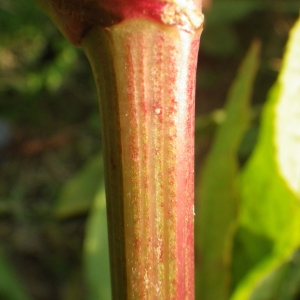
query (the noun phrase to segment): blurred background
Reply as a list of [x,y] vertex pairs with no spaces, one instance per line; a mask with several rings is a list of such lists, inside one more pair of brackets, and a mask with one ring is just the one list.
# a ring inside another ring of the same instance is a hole
[[[0,300],[21,300],[25,299],[44,300],[72,300],[87,299],[83,262],[84,240],[90,208],[98,190],[99,179],[103,176],[101,172],[101,147],[100,122],[96,92],[89,64],[82,51],[68,43],[32,0],[23,1],[0,0]],[[205,0],[203,6],[206,22],[201,42],[197,75],[196,108],[196,172],[202,166],[225,102],[227,93],[243,57],[254,39],[258,39],[262,42],[261,62],[255,85],[252,103],[252,114],[251,129],[241,153],[241,161],[245,162],[253,149],[259,128],[259,118],[268,91],[276,79],[281,65],[282,56],[289,32],[298,16],[300,4],[298,0]],[[99,166],[98,171],[91,167],[96,160]]]

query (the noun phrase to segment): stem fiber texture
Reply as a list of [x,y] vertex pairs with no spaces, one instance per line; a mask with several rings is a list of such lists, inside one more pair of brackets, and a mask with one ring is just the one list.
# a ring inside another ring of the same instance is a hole
[[200,31],[188,32],[173,26],[167,26],[150,20],[134,19],[122,22],[107,29],[96,27],[90,30],[81,43],[93,69],[99,97],[104,142],[108,222],[113,299],[189,299],[194,299],[194,104],[195,77]]

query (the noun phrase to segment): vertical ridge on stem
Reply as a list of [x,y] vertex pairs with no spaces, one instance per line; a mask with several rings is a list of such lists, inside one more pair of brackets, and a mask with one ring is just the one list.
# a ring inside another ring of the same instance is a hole
[[110,43],[104,30],[92,30],[82,44],[83,48],[90,62],[93,72],[99,99],[101,99],[100,104],[100,111],[102,126],[102,136],[105,147],[104,155],[105,179],[106,191],[108,228],[109,234],[110,269],[111,273],[112,295],[112,299],[128,299],[127,285],[126,257],[124,210],[125,203],[122,201],[124,193],[123,170],[121,151],[122,153],[121,139],[118,96],[116,78],[111,47]]
[[159,84],[159,82],[164,82],[164,50],[165,44],[162,36],[158,34],[153,36],[153,44],[151,56],[152,60],[153,60],[150,69],[149,80],[152,86],[148,89],[153,91],[152,98],[153,99],[150,107],[153,125],[151,134],[153,139],[152,157],[155,162],[153,165],[154,166],[153,189],[155,192],[155,205],[154,218],[155,242],[154,246],[155,262],[157,265],[157,281],[155,284],[155,288],[156,296],[161,295],[162,297],[166,297],[167,283],[165,277],[165,270],[168,266],[164,263],[166,251],[163,241],[167,238],[164,234],[164,225],[165,221],[163,213],[164,204],[164,181],[163,183],[164,175],[163,170],[165,153],[164,152],[164,142],[163,135],[165,127],[164,120],[164,91]]

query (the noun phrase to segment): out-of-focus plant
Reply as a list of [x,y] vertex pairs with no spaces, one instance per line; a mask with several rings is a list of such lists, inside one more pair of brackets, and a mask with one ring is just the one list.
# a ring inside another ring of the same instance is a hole
[[[300,184],[300,158],[299,154],[300,116],[300,108],[299,104],[300,94],[300,21],[298,20],[292,29],[283,60],[281,70],[278,79],[269,94],[263,114],[259,139],[256,147],[251,157],[240,175],[239,184],[241,201],[240,205],[239,222],[240,228],[249,232],[254,238],[259,237],[271,244],[270,251],[258,260],[245,272],[239,273],[241,280],[234,290],[233,299],[243,299],[248,298],[257,299],[277,297],[284,300],[284,287],[279,285],[284,279],[285,270],[281,266],[292,259],[293,254],[300,245]],[[252,242],[249,237],[243,246],[249,249]],[[237,248],[236,253],[240,255],[243,251]],[[236,270],[240,271],[236,264]],[[295,295],[289,295],[290,299]]]
[[0,297],[1,299],[10,300],[29,300],[30,298],[26,290],[20,280],[15,273],[13,269],[9,263],[8,264],[7,259],[4,254],[0,250]]
[[[295,300],[299,293],[299,229],[298,222],[299,218],[297,180],[297,134],[297,100],[300,96],[297,91],[292,98],[290,91],[296,91],[299,73],[296,69],[298,58],[295,39],[297,29],[295,29],[288,48],[280,79],[270,94],[264,114],[259,142],[255,151],[244,167],[240,169],[238,156],[248,140],[246,129],[251,116],[249,100],[257,63],[258,45],[252,47],[230,92],[226,109],[205,118],[198,118],[198,134],[219,126],[213,146],[201,176],[200,187],[197,191],[196,224],[197,243],[196,288],[199,299],[211,299],[212,295],[220,295],[216,299],[281,299]],[[28,98],[24,108],[38,93],[56,91],[67,78],[64,74],[73,70],[79,53],[64,40],[60,39],[31,2],[20,5],[16,2],[4,0],[0,12],[0,22],[7,30],[0,31],[1,38],[0,57],[0,100],[5,100],[14,90]],[[84,248],[85,279],[89,292],[88,299],[97,300],[110,298],[104,193],[102,154],[94,159],[63,188],[54,211],[54,216],[59,220],[89,212]],[[202,47],[206,52],[219,56],[235,54],[238,47],[234,25],[246,19],[253,13],[262,12],[271,6],[274,11],[298,11],[299,1],[242,1],[214,0],[211,10],[207,12],[207,22]],[[5,261],[0,270],[5,276],[0,276],[0,295],[10,295],[12,300],[27,299]],[[50,48],[51,61],[42,64],[43,70],[37,76],[37,68],[40,64],[40,59],[47,59]],[[14,110],[1,107],[1,112],[10,114]],[[25,115],[22,109],[15,112],[19,116]],[[244,132],[247,136],[239,148]],[[200,252],[207,248],[208,255]],[[11,12],[16,12],[17,19]]]
[[[206,19],[205,33],[203,35],[201,43],[201,50],[211,55],[227,57],[236,53],[241,49],[241,45],[237,35],[236,24],[245,21],[252,14],[260,14],[269,10],[277,14],[287,12],[297,13],[299,9],[299,3],[294,0],[273,1],[249,0],[235,1],[237,0],[213,0],[211,5],[207,11],[205,11]],[[253,23],[253,27],[258,26],[259,20]],[[248,31],[252,31],[250,27]]]
[[228,94],[228,101],[224,113],[223,121],[217,129],[214,141],[205,163],[201,172],[201,178],[198,186],[198,190],[196,206],[196,234],[197,256],[199,259],[199,264],[196,269],[197,273],[197,282],[196,286],[199,299],[221,299],[225,300],[229,298],[231,286],[231,264],[235,259],[232,253],[232,249],[233,239],[237,223],[239,204],[238,188],[236,180],[238,172],[238,160],[237,155],[240,144],[245,133],[249,126],[251,109],[250,104],[253,84],[259,64],[259,43],[255,42],[250,49]]
[[210,153],[202,173],[198,193],[198,205],[199,213],[196,225],[197,255],[199,262],[197,269],[199,275],[197,283],[199,299],[231,299],[235,300],[254,299],[294,299],[299,293],[299,277],[295,275],[294,281],[289,277],[292,272],[292,266],[297,260],[296,252],[300,244],[300,219],[299,184],[300,180],[299,137],[300,120],[299,116],[300,82],[300,42],[300,21],[298,20],[291,32],[279,78],[269,94],[263,115],[259,139],[253,153],[243,168],[238,170],[238,153],[239,145],[246,130],[249,117],[249,97],[257,64],[256,51],[252,49],[229,96],[229,101],[225,110],[224,122],[219,127]]
[[62,32],[74,45],[82,46],[92,67],[99,98],[102,126],[106,191],[111,280],[113,299],[141,299],[146,298],[169,299],[194,299],[194,127],[195,105],[195,80],[199,43],[204,20],[201,10],[202,0],[171,0],[167,1],[153,0],[136,0],[94,1],[72,0],[67,1],[47,0],[38,0],[41,6]]
[[[227,104],[219,121],[221,123],[217,129],[215,139],[201,174],[197,191],[196,216],[196,292],[197,299],[279,299],[294,299],[299,293],[300,275],[297,271],[299,266],[298,240],[299,202],[296,175],[290,171],[297,170],[298,152],[293,150],[297,148],[297,101],[300,97],[298,88],[299,72],[297,68],[299,20],[291,34],[279,79],[270,92],[263,117],[259,141],[246,165],[240,166],[239,151],[243,146],[251,120],[251,98],[256,72],[259,65],[259,43],[255,42],[250,49],[230,90]],[[95,245],[94,252],[98,251],[98,257],[105,257],[105,243],[101,240],[102,234],[92,235],[91,231],[103,230],[98,227],[97,222],[104,222],[105,214],[95,212],[89,224],[90,231],[85,238]],[[92,263],[88,263],[86,270],[91,276],[103,276],[102,270],[91,269]],[[90,289],[95,294],[106,290],[100,285],[93,284]],[[279,147],[293,144],[289,147],[282,149],[290,154],[279,157]],[[85,257],[92,260],[97,258],[90,255],[88,244],[86,244]],[[283,145],[278,139],[283,131],[287,140]],[[286,165],[285,158],[295,158],[294,163]],[[67,202],[64,196],[57,205],[63,207]],[[280,115],[281,110],[289,116],[288,121]],[[283,166],[289,166],[288,173],[283,171]],[[71,203],[64,208],[72,211]],[[101,200],[92,200],[99,204]],[[294,125],[289,127],[289,120]]]

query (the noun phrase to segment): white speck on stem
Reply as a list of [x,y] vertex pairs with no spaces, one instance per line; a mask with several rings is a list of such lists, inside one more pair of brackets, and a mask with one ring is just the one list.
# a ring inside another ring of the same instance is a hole
[[161,113],[161,109],[160,108],[156,108],[155,111],[156,114],[160,114]]

